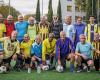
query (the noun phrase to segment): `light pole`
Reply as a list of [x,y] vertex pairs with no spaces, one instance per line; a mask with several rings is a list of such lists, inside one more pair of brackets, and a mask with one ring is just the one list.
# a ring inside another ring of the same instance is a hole
[[97,15],[98,25],[100,25],[99,18],[100,14],[98,13],[100,13],[99,2],[100,4],[99,0],[98,1],[98,11]]
[[11,11],[10,10],[11,5],[10,7],[10,0],[9,1],[9,16]]
[[93,0],[92,1],[92,16],[93,14],[93,8],[94,4],[93,6]]
[[43,15],[43,0],[42,1],[42,17]]

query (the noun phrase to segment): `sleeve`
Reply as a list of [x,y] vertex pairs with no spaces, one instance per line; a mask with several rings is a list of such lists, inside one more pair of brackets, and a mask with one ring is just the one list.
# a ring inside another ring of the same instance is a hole
[[100,26],[98,26],[98,32],[100,36]]
[[83,35],[85,32],[86,24],[84,22],[84,29],[83,27],[84,30]]
[[45,54],[46,56],[46,45],[45,41],[43,41],[42,48],[42,60],[45,61],[46,59]]
[[3,32],[6,32],[6,26],[4,24]]
[[20,48],[19,41],[17,44],[16,53],[19,54],[20,54]]
[[34,47],[33,45],[31,48],[31,54],[34,55],[35,54]]
[[74,51],[79,52],[79,43],[77,43],[76,48],[76,50]]
[[76,32],[75,29],[74,25],[72,25],[72,33],[75,33]]
[[59,46],[59,41],[57,41],[56,44],[56,58],[59,59],[60,59],[60,46],[59,48],[60,44]]
[[13,20],[13,27],[15,31],[15,24]]
[[35,55],[35,51],[33,45],[31,48],[31,56],[34,56]]
[[55,45],[53,53],[55,54],[56,52],[56,39],[54,42]]
[[18,21],[17,23],[16,21],[15,26],[15,30],[17,30]]
[[22,43],[21,41],[20,48],[23,49],[24,49],[23,41]]
[[85,28],[84,34],[87,36],[87,25]]
[[97,25],[97,31],[99,34],[100,36],[100,25]]
[[6,38],[7,39],[9,37],[3,37],[5,38],[0,38],[0,42],[4,42]]
[[38,34],[38,24],[35,24],[36,30],[36,34]]

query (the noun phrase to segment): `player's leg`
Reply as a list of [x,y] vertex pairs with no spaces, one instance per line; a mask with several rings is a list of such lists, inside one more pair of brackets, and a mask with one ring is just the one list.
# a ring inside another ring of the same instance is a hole
[[70,60],[70,71],[73,72],[74,72],[74,66],[75,58],[75,54],[71,53],[69,55],[68,53],[67,59]]
[[0,67],[2,65],[3,59],[4,57],[3,52],[0,52]]
[[90,72],[90,68],[93,68],[94,64],[92,59],[88,59],[87,62],[88,68],[88,72]]
[[98,71],[99,71],[99,58],[95,59],[94,58],[94,62],[95,70]]
[[77,68],[77,72],[81,72],[82,70],[82,62],[83,60],[81,56],[77,55],[75,55],[75,59],[77,67],[75,68]]

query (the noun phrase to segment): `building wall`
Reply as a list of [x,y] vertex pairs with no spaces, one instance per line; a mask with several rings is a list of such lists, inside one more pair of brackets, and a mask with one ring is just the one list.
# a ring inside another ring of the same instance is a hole
[[1,7],[4,3],[4,1],[2,0],[0,0],[0,5]]
[[[75,0],[61,0],[61,4],[62,14],[62,19],[63,21],[65,17],[68,16],[72,16],[72,23],[75,23],[75,17],[78,16],[82,16],[82,17],[86,15],[86,13],[84,12],[80,12],[82,11],[78,12],[76,11],[75,8],[76,4],[75,6]],[[71,11],[66,11],[69,10],[70,10],[70,9],[68,9],[68,6],[71,6],[71,10]]]

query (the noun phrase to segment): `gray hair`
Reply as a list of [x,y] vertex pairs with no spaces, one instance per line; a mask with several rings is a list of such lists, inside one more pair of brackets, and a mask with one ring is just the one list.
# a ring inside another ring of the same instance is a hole
[[38,37],[39,38],[42,40],[41,35],[39,34],[37,34],[35,38],[35,42],[36,41]]
[[86,39],[86,35],[84,34],[80,34],[79,37],[80,39],[83,35]]

